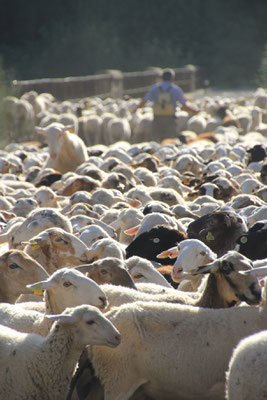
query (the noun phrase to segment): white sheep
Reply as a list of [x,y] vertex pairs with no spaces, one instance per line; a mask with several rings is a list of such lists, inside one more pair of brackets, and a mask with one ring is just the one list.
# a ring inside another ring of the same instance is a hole
[[17,216],[26,217],[24,218],[28,217],[29,214],[38,207],[38,205],[37,201],[33,198],[21,198],[17,200],[16,200],[13,206],[10,210],[12,212]]
[[198,176],[199,175],[201,171],[205,169],[205,164],[198,159],[198,158],[193,155],[189,154],[180,154],[178,158],[173,167],[175,169],[181,173],[183,173],[187,171],[191,171],[192,172],[196,175]]
[[126,260],[126,267],[135,282],[138,283],[142,282],[145,283],[152,283],[166,287],[171,288],[171,286],[164,277],[153,265],[150,261],[143,258],[137,256],[133,256]]
[[113,239],[117,239],[117,235],[114,229],[110,225],[106,223],[102,220],[99,220],[82,215],[77,215],[70,218],[70,219],[73,225],[73,228],[75,233],[79,232],[81,236],[84,230],[85,232],[89,226],[94,225],[98,226],[102,229],[107,233],[108,237],[110,237]]
[[142,223],[135,226],[130,229],[126,230],[125,233],[129,235],[136,235],[137,238],[140,235],[144,232],[148,232],[149,231],[153,228],[159,225],[163,225],[165,226],[183,231],[183,227],[176,218],[162,213],[154,212],[150,214],[148,214],[143,218]]
[[146,141],[150,140],[152,135],[151,134],[153,118],[153,113],[151,108],[145,107],[143,110],[139,109],[137,111],[133,116],[131,122],[132,135],[131,138],[133,143],[137,143]]
[[229,400],[248,400],[252,399],[263,400],[266,398],[267,388],[266,376],[267,360],[266,354],[267,344],[267,329],[242,339],[234,350],[231,358],[226,376],[226,398]]
[[124,199],[122,195],[118,190],[114,194],[114,190],[102,188],[100,188],[95,190],[92,194],[91,199],[91,204],[100,204],[98,203],[108,206],[106,207],[110,207],[116,203],[120,201],[123,201]]
[[45,137],[48,143],[50,156],[47,160],[44,167],[50,167],[61,172],[73,171],[81,164],[88,159],[87,149],[82,139],[76,135],[69,132],[70,128],[69,126],[65,126],[60,123],[53,123],[44,128],[36,127],[37,133],[45,135]]
[[123,246],[118,242],[115,240],[111,238],[104,238],[98,240],[94,242],[90,248],[88,250],[88,262],[92,262],[101,258],[110,257],[114,257],[124,261],[125,257],[125,250]]
[[257,207],[253,208],[255,209],[251,211],[247,217],[247,222],[248,228],[249,228],[257,222],[257,221],[267,219],[267,205],[259,207]]
[[193,116],[187,121],[187,125],[186,129],[194,132],[197,134],[199,134],[205,132],[207,124],[206,117],[205,119],[204,115],[199,114]]
[[145,186],[149,187],[153,187],[156,186],[157,182],[157,180],[154,173],[146,168],[142,167],[138,167],[134,172],[134,174],[135,178]]
[[157,183],[158,186],[163,187],[173,188],[175,190],[182,196],[184,197],[186,193],[190,193],[192,190],[192,189],[182,184],[182,183],[178,177],[170,175],[171,176],[166,176],[160,179]]
[[67,199],[66,197],[57,195],[53,190],[49,187],[42,186],[36,191],[34,196],[39,207],[52,208],[60,208],[64,206],[64,201],[65,203]]
[[110,119],[108,123],[107,124],[107,134],[106,139],[108,144],[111,144],[118,141],[123,140],[130,141],[131,135],[131,130],[130,125],[127,119],[128,118],[124,118],[116,117],[111,119]]
[[[155,302],[137,302],[133,304],[126,304],[112,310],[106,314],[109,319],[120,331],[122,338],[121,347],[112,351],[106,351],[96,346],[92,350],[91,358],[96,375],[104,386],[104,394],[106,400],[129,399],[134,392],[142,386],[145,395],[154,399],[177,398],[223,398],[224,393],[225,373],[233,349],[242,338],[266,328],[267,324],[267,306],[266,301],[262,307],[236,307],[225,309],[210,309]],[[264,294],[267,288],[266,284]]]
[[116,328],[93,306],[83,305],[78,307],[66,309],[62,314],[46,317],[52,321],[55,321],[47,337],[42,337],[38,335],[21,333],[3,326],[0,330],[0,356],[2,364],[0,375],[1,397],[6,399],[21,400],[31,399],[61,400],[67,397],[70,381],[81,353],[87,345],[102,345],[114,347],[120,344],[120,335]]
[[86,244],[86,246],[90,248],[93,244],[95,242],[98,240],[105,238],[110,238],[110,235],[101,227],[97,225],[89,225],[91,226],[86,226],[81,232],[79,239]]
[[41,294],[45,290],[45,303],[41,302],[29,302],[13,304],[0,303],[0,316],[1,324],[25,333],[36,333],[44,336],[48,334],[51,324],[45,317],[44,312],[55,314],[63,312],[66,307],[77,306],[83,304],[89,304],[102,309],[107,305],[106,295],[97,283],[80,272],[74,269],[63,268],[57,271],[45,280],[36,283],[28,286],[28,289],[33,290],[34,294]]
[[[190,274],[208,274],[207,278],[198,292],[186,292],[165,287],[163,289],[160,285],[139,283],[135,285],[146,297],[142,297],[139,293],[134,292],[130,292],[125,289],[121,290],[121,293],[117,293],[117,289],[110,287],[103,287],[108,298],[109,303],[109,307],[121,305],[126,302],[131,302],[141,300],[152,301],[164,301],[213,308],[226,308],[242,301],[252,304],[259,304],[261,290],[257,278],[255,278],[252,263],[249,259],[235,251],[231,251],[213,262],[190,271]],[[148,298],[146,295],[160,295]]]
[[144,215],[139,209],[133,208],[127,208],[123,210],[122,210],[119,215],[110,225],[111,226],[117,231],[119,235],[118,239],[120,243],[129,244],[132,240],[130,236],[126,234],[125,235],[125,231],[141,223],[144,217]]
[[66,266],[70,267],[76,265],[88,262],[89,258],[89,250],[84,242],[74,235],[60,228],[54,227],[45,230],[23,243],[25,246],[25,252],[28,254],[42,265],[44,265],[49,274],[53,273],[58,269]]
[[259,107],[255,106],[252,111],[251,113],[252,117],[251,131],[255,131],[261,133],[265,138],[267,135],[267,124],[263,122],[262,121],[262,116],[263,110]]
[[102,137],[101,136],[102,119],[99,115],[93,114],[91,115],[83,115],[83,116],[79,118],[79,136],[81,136],[87,146],[91,146],[96,145],[96,144],[101,142]]
[[9,237],[10,243],[11,248],[23,248],[22,242],[24,242],[39,234],[41,232],[51,227],[57,226],[59,228],[71,233],[72,231],[72,226],[68,218],[61,213],[57,210],[52,208],[45,208],[41,209],[37,209],[32,211],[28,216],[14,231],[14,227],[5,234]]
[[108,157],[115,157],[120,160],[121,160],[122,163],[126,164],[130,164],[132,161],[131,157],[128,155],[126,151],[119,147],[122,143],[127,143],[125,142],[119,142],[121,143],[117,143],[109,148],[103,155],[103,157],[104,159]]
[[11,137],[22,138],[27,140],[32,139],[34,132],[34,122],[35,124],[33,107],[26,99],[19,99],[13,96],[7,96],[4,100],[4,117],[6,125],[7,130]]
[[241,183],[240,188],[241,186],[241,192],[247,194],[254,194],[259,190],[265,187],[259,180],[251,178],[252,179],[248,179]]
[[149,193],[148,194],[147,188],[140,184],[126,192],[125,195],[128,198],[132,199],[136,199],[141,202],[142,205],[144,206],[149,202],[153,200]]
[[202,279],[202,276],[191,277],[186,274],[196,268],[216,260],[217,256],[206,244],[197,239],[186,239],[177,244],[177,246],[167,250],[158,255],[158,258],[162,258],[169,257],[173,258],[177,257],[173,266],[171,275],[174,282],[180,283],[179,290],[190,291],[196,291]]

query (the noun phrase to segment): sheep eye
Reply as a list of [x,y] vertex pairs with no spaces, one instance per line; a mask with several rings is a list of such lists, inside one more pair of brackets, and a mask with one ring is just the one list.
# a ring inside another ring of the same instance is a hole
[[87,323],[85,324],[92,325],[96,322],[93,320],[89,320],[85,322]]
[[159,243],[160,241],[160,239],[158,238],[154,238],[153,241],[153,243]]
[[72,283],[68,281],[67,281],[63,283],[63,286],[67,287],[72,286]]
[[209,220],[208,222],[209,226],[215,226],[217,223],[217,219],[212,216]]
[[15,263],[11,263],[9,266],[10,269],[17,269],[21,267],[19,266]]
[[104,275],[108,273],[107,270],[102,269],[101,271],[102,272],[100,273]]
[[55,242],[59,242],[57,243],[62,242],[67,245],[68,243],[68,242],[61,238],[57,237],[56,239],[55,237]]
[[222,270],[223,273],[228,274],[233,270],[233,264],[231,262],[223,261],[221,270]]
[[135,279],[139,279],[143,278],[143,275],[141,274],[137,274],[135,277]]
[[246,236],[241,236],[240,241],[242,244],[245,244],[248,240]]
[[95,257],[91,258],[93,259],[88,260],[84,261],[86,260],[81,260],[81,259],[79,260],[83,262],[94,263],[92,262],[97,261],[97,258]]
[[204,251],[200,251],[200,255],[203,256],[207,255],[206,254],[206,252]]

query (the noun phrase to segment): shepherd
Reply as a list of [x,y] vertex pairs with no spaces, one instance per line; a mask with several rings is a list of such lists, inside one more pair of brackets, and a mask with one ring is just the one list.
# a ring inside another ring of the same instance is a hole
[[198,113],[197,108],[187,102],[184,96],[182,89],[174,83],[175,77],[175,73],[173,69],[167,68],[162,71],[161,78],[162,82],[151,87],[139,104],[137,105],[136,109],[143,107],[150,100],[153,104],[153,112],[154,116],[152,126],[150,138],[152,140],[160,141],[166,138],[174,138],[178,137],[176,118],[175,114],[177,103],[181,104],[181,109],[190,112],[194,114]]

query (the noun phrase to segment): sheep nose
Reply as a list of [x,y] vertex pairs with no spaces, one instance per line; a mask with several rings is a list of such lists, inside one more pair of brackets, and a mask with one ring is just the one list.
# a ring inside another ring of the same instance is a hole
[[116,334],[114,338],[118,345],[119,343],[120,345],[121,339],[121,337],[118,333],[117,336]]
[[175,282],[177,281],[179,282],[181,278],[181,274],[183,271],[183,269],[178,267],[177,269],[176,267],[174,268],[173,269],[171,273],[172,278]]
[[173,267],[172,273],[174,274],[172,275],[179,276],[181,276],[179,275],[183,272],[183,268],[179,267]]
[[99,299],[102,303],[103,304],[99,307],[102,308],[106,308],[106,307],[108,303],[107,304],[107,299],[105,297],[101,296],[100,295]]

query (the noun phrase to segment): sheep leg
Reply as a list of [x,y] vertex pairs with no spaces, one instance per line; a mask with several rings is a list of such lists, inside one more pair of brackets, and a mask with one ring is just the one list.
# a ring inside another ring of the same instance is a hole
[[144,378],[143,378],[139,380],[138,381],[131,384],[127,383],[125,384],[121,387],[112,389],[113,390],[106,390],[105,388],[105,397],[104,395],[105,400],[129,400],[131,397],[136,391],[140,386],[148,382],[148,380]]

